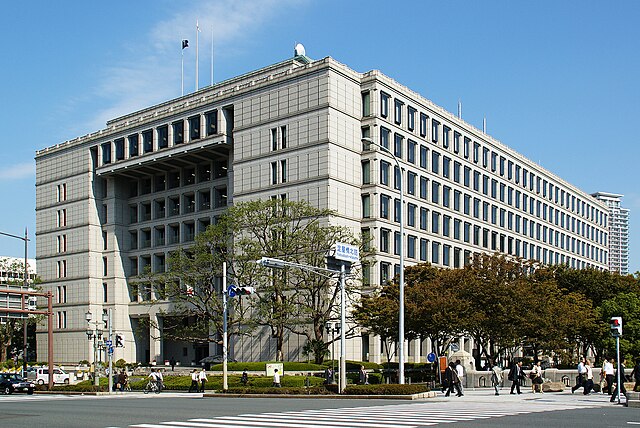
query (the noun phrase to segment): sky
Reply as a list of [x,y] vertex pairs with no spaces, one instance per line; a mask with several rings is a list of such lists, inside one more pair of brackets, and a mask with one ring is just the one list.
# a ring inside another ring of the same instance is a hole
[[[195,91],[196,21],[199,25],[199,87],[211,84],[211,40],[214,36],[214,81],[221,81],[292,57],[296,42],[304,43],[308,57],[319,59],[329,56],[359,72],[377,69],[454,114],[460,100],[463,119],[480,129],[486,117],[488,134],[587,193],[602,191],[623,194],[623,206],[630,209],[630,272],[640,271],[640,174],[636,166],[640,159],[637,126],[640,110],[640,1],[628,0],[610,2],[583,0],[384,1],[308,0],[148,0],[104,2],[29,0],[4,4],[0,28],[4,48],[0,68],[1,93],[0,136],[0,232],[21,236],[29,228],[29,257],[35,257],[35,151],[105,128],[108,120],[181,95],[181,64],[183,52],[185,93]],[[24,257],[24,242],[0,235],[0,256]],[[181,39],[189,39],[190,47],[181,52]]]

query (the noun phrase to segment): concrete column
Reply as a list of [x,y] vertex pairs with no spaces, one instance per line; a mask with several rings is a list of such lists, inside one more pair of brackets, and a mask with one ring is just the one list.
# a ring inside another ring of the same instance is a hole
[[167,143],[168,147],[173,147],[174,136],[173,123],[169,123],[168,125],[168,129],[167,136],[168,134],[168,139]]
[[381,340],[379,336],[371,336],[370,347],[370,353],[369,360],[378,364],[380,364],[383,358],[382,357],[383,350],[381,347]]
[[150,357],[151,361],[156,360],[157,364],[162,364],[163,359],[162,350],[162,341],[161,336],[162,322],[162,318],[156,314],[150,314],[150,327],[149,331]]
[[420,363],[422,354],[421,349],[421,341],[420,339],[416,339],[410,342],[411,349],[413,356],[412,362]]

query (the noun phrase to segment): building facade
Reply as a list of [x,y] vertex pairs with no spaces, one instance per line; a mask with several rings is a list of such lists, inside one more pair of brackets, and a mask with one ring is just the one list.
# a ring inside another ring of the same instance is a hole
[[598,192],[591,195],[597,199],[605,203],[609,210],[609,270],[624,275],[629,274],[629,209],[621,207],[621,200],[624,195],[603,192]]
[[[24,270],[25,259],[21,258],[5,256],[0,256],[0,283],[4,284],[11,283],[24,283],[25,268]],[[36,259],[27,259],[27,268],[28,282],[31,283],[36,279]]]
[[[125,348],[117,348],[115,358],[143,362],[168,360],[173,357],[185,364],[219,352],[214,346],[209,349],[163,340],[159,331],[172,304],[152,291],[140,287],[137,279],[148,271],[163,272],[169,252],[187,245],[233,202],[277,197],[303,201],[338,212],[329,221],[370,237],[377,250],[376,263],[363,271],[365,284],[375,286],[392,278],[399,270],[400,221],[404,222],[406,264],[426,262],[445,267],[460,268],[477,252],[498,252],[548,263],[564,263],[576,268],[608,269],[608,208],[603,204],[450,113],[378,71],[359,73],[328,57],[315,61],[299,56],[108,122],[105,129],[36,152],[37,232],[37,263],[45,287],[57,293],[54,311],[66,311],[66,322],[55,330],[56,361],[91,360],[91,344],[87,339],[85,313],[90,310],[94,318],[112,308],[114,329],[125,336]],[[262,360],[274,358],[269,336],[266,330],[233,345],[232,355],[239,360]],[[347,359],[379,361],[384,358],[379,341],[365,334],[348,342]],[[301,360],[302,337],[288,336],[284,359]],[[423,360],[430,345],[415,341],[407,346],[408,361]],[[38,349],[46,349],[46,334],[39,333]],[[406,202],[400,219],[399,188]],[[377,150],[362,138],[375,141],[386,150]]]

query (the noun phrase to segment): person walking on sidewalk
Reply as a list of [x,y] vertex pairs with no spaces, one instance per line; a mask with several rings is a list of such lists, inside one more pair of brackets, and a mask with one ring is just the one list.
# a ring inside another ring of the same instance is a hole
[[511,387],[510,394],[514,394],[514,388],[517,392],[517,394],[521,394],[520,387],[520,382],[524,377],[522,369],[522,361],[518,361],[517,363],[514,362],[510,369],[509,375],[508,376],[508,380],[512,381],[512,385]]
[[459,392],[458,396],[460,396],[464,395],[463,392],[463,384],[465,380],[465,375],[463,365],[462,365],[460,360],[456,360],[455,364],[455,368],[457,376],[459,381],[458,383],[459,387],[458,388]]
[[593,387],[593,372],[592,368],[588,359],[586,359],[585,362],[585,368],[586,370],[584,386],[584,390],[583,395],[587,395],[592,391]]
[[499,395],[500,385],[501,385],[503,380],[503,376],[501,368],[496,364],[491,368],[492,375],[491,376],[492,387],[493,386],[495,390],[495,395],[497,396]]
[[[620,391],[626,398],[626,389],[624,385],[625,379],[625,368],[623,364],[617,363],[617,368],[613,376],[615,380],[616,384],[615,390],[612,393],[610,400],[611,403],[617,400],[618,388],[621,387]],[[620,385],[617,384],[618,374],[618,369],[620,373]]]
[[448,397],[455,389],[458,393],[455,395],[459,397],[463,395],[460,386],[460,381],[457,374],[456,367],[454,362],[450,362],[445,372],[445,380],[448,386],[447,393],[446,391],[445,397]]
[[199,377],[198,373],[196,369],[193,369],[191,373],[191,384],[188,392],[191,393],[194,389],[196,393],[199,392],[199,387],[198,383]]
[[205,369],[203,367],[200,372],[198,376],[198,379],[201,384],[200,391],[200,392],[204,393],[205,391],[205,385],[208,380]]
[[581,357],[577,367],[578,375],[576,379],[576,384],[573,388],[572,386],[571,392],[573,393],[578,389],[584,386],[586,370],[585,363],[585,358]]

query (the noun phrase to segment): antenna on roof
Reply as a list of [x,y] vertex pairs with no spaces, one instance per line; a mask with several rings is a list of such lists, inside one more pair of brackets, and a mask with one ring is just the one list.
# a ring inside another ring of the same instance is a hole
[[460,98],[458,101],[458,115],[457,115],[460,120],[462,117],[462,106]]
[[486,117],[483,117],[483,133],[487,134],[486,133]]

